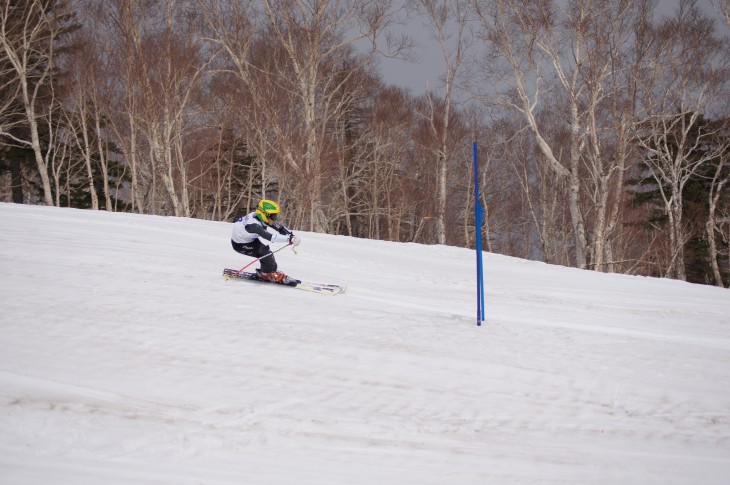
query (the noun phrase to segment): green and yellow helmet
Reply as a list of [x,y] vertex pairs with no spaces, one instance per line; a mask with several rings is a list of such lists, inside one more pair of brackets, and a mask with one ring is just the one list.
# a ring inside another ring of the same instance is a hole
[[269,223],[275,220],[281,211],[280,206],[276,202],[269,200],[261,200],[258,205],[256,211],[257,216],[261,221],[265,223]]

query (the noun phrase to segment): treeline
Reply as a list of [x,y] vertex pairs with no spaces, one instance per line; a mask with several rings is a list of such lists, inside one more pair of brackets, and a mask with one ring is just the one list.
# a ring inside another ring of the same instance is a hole
[[[409,0],[225,0],[0,0],[0,201],[227,220],[240,216],[264,197],[280,200],[290,227],[367,238],[475,247],[471,140],[479,142],[481,191],[487,216],[483,236],[489,251],[600,271],[662,276],[728,287],[730,283],[730,92],[729,0],[680,0],[677,10],[661,13],[653,0]],[[385,56],[407,59],[418,51],[399,25],[405,19],[427,31],[435,47],[423,54],[442,63],[442,83],[419,95],[387,83],[378,65]]]

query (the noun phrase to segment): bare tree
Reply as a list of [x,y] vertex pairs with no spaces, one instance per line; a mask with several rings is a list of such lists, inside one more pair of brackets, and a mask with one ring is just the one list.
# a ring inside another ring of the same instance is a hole
[[103,42],[96,45],[102,46],[108,59],[112,88],[110,92],[111,97],[107,101],[110,107],[109,125],[116,137],[117,142],[130,169],[132,211],[146,212],[147,206],[144,195],[149,192],[144,181],[144,168],[141,162],[141,117],[142,94],[147,78],[147,61],[143,55],[142,42],[147,33],[148,26],[154,17],[152,7],[148,2],[129,2],[125,0],[102,0],[94,14],[98,17],[99,27],[102,32],[108,32],[109,36],[102,36]]
[[111,67],[110,59],[114,56],[110,53],[109,42],[104,39],[104,26],[99,24],[99,17],[86,10],[86,26],[73,34],[73,42],[77,47],[66,69],[74,84],[67,96],[80,102],[86,109],[86,113],[76,112],[80,116],[85,116],[83,122],[90,135],[85,135],[94,145],[90,148],[93,152],[99,175],[104,202],[104,208],[109,211],[113,210],[112,197],[112,189],[110,185],[110,162],[107,155],[109,143],[112,131],[109,127],[112,118],[111,113],[115,111],[114,80],[116,74]]
[[[295,165],[308,181],[310,230],[326,232],[328,224],[324,215],[322,193],[323,176],[320,165],[325,145],[322,128],[327,125],[339,101],[335,96],[351,75],[347,72],[337,72],[339,67],[353,72],[352,60],[362,65],[370,62],[378,52],[376,40],[392,20],[391,0],[380,0],[373,2],[364,2],[356,0],[322,0],[306,4],[289,0],[265,0],[265,10],[275,37],[286,52],[293,77],[290,83],[287,74],[283,71],[279,80],[296,98],[301,107],[302,137],[304,141],[304,152],[301,156],[301,165]],[[363,41],[369,41],[373,47],[358,59],[351,56],[354,46]],[[349,63],[342,64],[349,57]]]
[[95,188],[94,179],[94,173],[92,165],[92,158],[95,156],[89,116],[91,111],[85,87],[82,83],[79,88],[69,100],[69,109],[64,109],[64,115],[66,127],[83,159],[86,170],[86,176],[91,203],[91,210],[99,210],[99,205],[98,196]]
[[403,224],[408,218],[414,198],[409,188],[413,185],[405,180],[408,175],[409,162],[413,155],[413,135],[415,119],[411,114],[413,106],[411,96],[401,88],[385,87],[378,91],[375,99],[372,104],[365,130],[361,137],[362,149],[358,151],[358,162],[350,166],[354,168],[351,174],[353,181],[352,207],[355,214],[360,216],[363,228],[356,235],[372,238],[382,238],[393,241],[407,240],[409,231],[403,229]]
[[423,114],[428,121],[434,142],[432,150],[435,158],[437,188],[436,189],[437,206],[436,219],[436,243],[446,244],[447,187],[448,169],[452,154],[452,145],[462,140],[454,140],[450,124],[453,109],[455,84],[471,41],[471,37],[467,30],[466,0],[414,0],[416,8],[428,18],[428,27],[434,39],[438,42],[445,69],[443,77],[443,92],[441,101],[434,100],[430,90],[426,92],[429,100],[429,111]]
[[24,113],[24,119],[29,131],[29,137],[20,137],[0,125],[0,134],[8,138],[19,145],[30,147],[33,151],[43,189],[44,200],[47,205],[53,205],[53,197],[48,170],[49,151],[43,152],[39,126],[52,112],[51,106],[54,100],[52,76],[54,68],[55,44],[64,26],[62,19],[67,18],[68,14],[65,3],[46,0],[29,0],[19,2],[3,1],[0,5],[0,48],[6,61],[12,70],[12,81],[6,86],[11,91],[18,92]]
[[[98,29],[81,29],[73,34],[73,42],[77,47],[72,57],[63,65],[70,86],[64,98],[63,116],[70,140],[76,147],[84,162],[92,210],[98,210],[100,205],[96,187],[97,175],[101,178],[105,210],[112,210],[111,194],[109,180],[109,170],[105,146],[105,118],[103,114],[109,110],[107,104],[110,100],[104,89],[110,74],[103,72],[104,57],[99,54],[97,39],[93,35],[99,33]],[[95,172],[94,166],[99,167]]]
[[674,17],[666,19],[657,29],[651,54],[655,60],[654,69],[645,71],[640,83],[642,119],[639,144],[648,154],[647,162],[656,181],[668,221],[668,229],[671,255],[663,274],[685,280],[684,248],[689,236],[683,220],[683,195],[685,186],[707,162],[720,156],[723,149],[722,145],[710,143],[724,131],[723,125],[708,123],[703,115],[726,91],[730,78],[730,56],[726,44],[717,36],[713,21],[701,13],[693,1],[682,1]]
[[[387,118],[389,104],[370,98],[378,91],[376,80],[366,73],[376,51],[367,48],[364,57],[354,48],[359,41],[363,47],[373,43],[377,28],[390,22],[390,2],[316,2],[308,7],[290,2],[271,3],[259,12],[249,1],[220,3],[201,1],[212,32],[210,38],[225,49],[232,64],[232,71],[244,82],[239,99],[241,126],[262,167],[261,178],[262,192],[269,187],[280,190],[279,197],[295,199],[298,203],[289,205],[288,217],[300,225],[314,228],[319,217],[329,229],[364,236],[383,235],[385,226],[389,238],[398,238],[400,223],[407,218],[393,215],[401,210],[397,168],[403,158],[386,158],[408,147],[410,143],[377,146],[374,140],[384,134],[370,124],[382,102],[382,112]],[[365,98],[370,108],[363,108]],[[405,43],[395,42],[401,48]]]
[[[636,40],[635,26],[651,13],[649,2],[577,0],[566,2],[534,2],[523,0],[473,0],[473,6],[482,27],[482,35],[491,48],[482,68],[487,80],[503,88],[500,96],[482,94],[482,99],[520,114],[542,153],[541,159],[561,180],[565,187],[572,226],[575,263],[580,268],[610,269],[612,255],[610,240],[617,225],[623,172],[633,119],[630,98],[630,78],[620,73],[630,72],[637,59],[627,55]],[[540,118],[539,112],[552,112],[551,118]]]
[[[10,63],[4,49],[0,49],[0,140],[5,141],[3,133],[12,133],[24,126],[25,111],[20,102],[20,95],[21,83],[17,82],[16,71]],[[7,145],[0,147],[0,154],[9,167],[9,182],[12,202],[19,203],[24,203],[24,194],[22,180],[22,165],[18,157],[10,157],[11,147]]]
[[188,137],[198,128],[193,105],[195,95],[207,73],[207,67],[215,57],[214,53],[206,60],[203,55],[202,48],[194,32],[194,25],[191,18],[184,15],[181,10],[184,5],[177,0],[164,0],[159,16],[159,24],[142,41],[140,54],[146,69],[137,80],[141,96],[137,119],[145,142],[154,179],[160,181],[165,204],[169,204],[172,213],[178,216],[190,216],[189,175],[188,167],[195,156],[186,152]]
[[[562,178],[569,180],[570,210],[572,216],[575,240],[576,264],[582,268],[586,267],[586,241],[584,224],[579,198],[579,162],[580,151],[583,147],[580,135],[580,122],[578,108],[578,69],[574,69],[572,75],[565,72],[562,63],[557,63],[554,67],[559,73],[560,81],[568,93],[570,105],[568,123],[571,128],[570,153],[567,166],[557,156],[538,125],[536,109],[541,98],[548,68],[553,60],[561,58],[561,53],[551,49],[563,44],[557,41],[553,27],[556,12],[554,2],[542,2],[538,4],[516,0],[496,0],[492,1],[475,1],[473,5],[482,27],[482,35],[492,49],[490,57],[484,64],[488,79],[507,84],[513,96],[496,98],[490,94],[486,99],[495,101],[503,107],[514,110],[523,116],[538,145],[551,169]],[[573,44],[575,51],[573,55],[574,62],[579,65],[583,60],[582,44],[578,42]],[[501,66],[493,64],[494,61],[505,61],[506,70],[492,71]]]
[[519,220],[514,220],[516,226],[509,229],[513,231],[519,230],[519,222],[525,222],[524,227],[532,230],[523,231],[525,241],[535,240],[539,242],[539,250],[530,243],[526,243],[521,249],[520,257],[528,258],[540,254],[543,261],[553,264],[569,265],[570,261],[567,240],[569,233],[570,223],[566,224],[565,191],[559,189],[564,181],[541,160],[544,155],[524,130],[516,130],[508,125],[502,127],[502,131],[511,128],[510,132],[505,133],[509,137],[501,142],[501,158],[511,166],[513,177],[522,189],[519,195],[523,208]]

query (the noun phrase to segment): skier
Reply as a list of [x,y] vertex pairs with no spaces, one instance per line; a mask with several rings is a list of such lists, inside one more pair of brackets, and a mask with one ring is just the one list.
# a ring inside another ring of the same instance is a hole
[[[231,241],[233,249],[237,252],[251,257],[260,258],[260,269],[256,270],[260,278],[264,280],[287,285],[296,285],[296,280],[277,270],[277,264],[269,246],[261,242],[260,238],[264,239],[273,243],[286,242],[293,246],[300,245],[300,237],[294,235],[290,230],[275,222],[281,211],[280,207],[276,202],[269,200],[261,200],[255,211],[237,219],[233,226]],[[274,229],[277,233],[268,232],[268,228]]]

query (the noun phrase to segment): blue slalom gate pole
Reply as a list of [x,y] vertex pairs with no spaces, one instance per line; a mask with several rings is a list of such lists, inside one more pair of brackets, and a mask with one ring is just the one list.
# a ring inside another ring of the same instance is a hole
[[484,297],[483,268],[482,239],[482,227],[483,223],[484,209],[480,202],[479,180],[478,159],[478,149],[477,142],[473,141],[473,152],[474,179],[475,195],[475,228],[477,279],[477,326],[481,326],[481,323],[485,320]]

